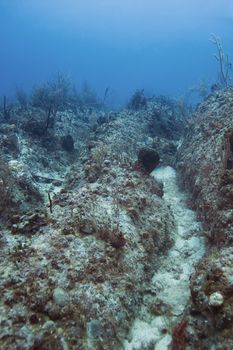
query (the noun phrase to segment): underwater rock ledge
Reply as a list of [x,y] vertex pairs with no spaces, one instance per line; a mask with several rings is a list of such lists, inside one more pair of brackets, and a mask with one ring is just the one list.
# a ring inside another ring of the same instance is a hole
[[[137,161],[139,150],[146,147],[155,148],[164,162],[172,162],[178,138],[151,138],[151,120],[157,107],[156,103],[151,103],[146,109],[138,111],[124,110],[115,114],[93,110],[86,120],[87,111],[79,111],[78,116],[69,111],[58,112],[52,127],[41,134],[42,111],[30,108],[27,112],[15,108],[10,119],[2,124],[0,141],[5,145],[1,148],[3,163],[0,173],[2,183],[1,250],[0,266],[1,278],[0,284],[1,298],[0,307],[1,315],[0,348],[5,349],[120,349],[132,322],[140,307],[144,293],[161,257],[172,244],[171,233],[173,229],[174,219],[171,211],[162,198],[162,186],[143,169]],[[8,146],[13,132],[17,139],[17,148]],[[64,147],[65,135],[70,135],[72,147]],[[105,123],[96,124],[96,120],[104,115]]]
[[233,108],[233,89],[229,88],[221,92],[216,92],[200,105],[198,110],[189,123],[184,140],[178,152],[178,170],[181,182],[190,193],[190,204],[197,212],[204,226],[204,233],[207,245],[206,255],[198,264],[190,282],[191,296],[190,304],[187,309],[187,334],[188,340],[186,349],[232,349],[233,337],[232,319],[233,315],[233,280],[232,276],[233,262],[233,251],[232,247],[233,237],[233,179],[232,175],[233,167],[232,161],[233,157],[233,122],[232,118]]

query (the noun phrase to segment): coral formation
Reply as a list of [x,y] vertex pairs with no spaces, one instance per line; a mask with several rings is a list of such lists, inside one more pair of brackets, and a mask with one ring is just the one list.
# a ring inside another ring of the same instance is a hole
[[[200,104],[193,117],[185,121],[178,117],[178,107],[172,102],[163,98],[148,99],[145,108],[124,109],[118,112],[103,111],[79,105],[69,109],[65,103],[54,113],[40,107],[25,106],[12,106],[7,120],[3,112],[0,130],[1,157],[0,168],[0,198],[1,224],[0,244],[1,248],[0,269],[2,278],[0,282],[1,300],[0,304],[1,320],[0,349],[65,349],[162,349],[201,349],[207,348],[232,349],[233,285],[232,273],[233,261],[232,241],[233,233],[232,199],[233,195],[233,127],[232,123],[233,89],[229,88],[223,91],[216,91]],[[178,190],[175,170],[164,165],[176,165],[180,184],[187,190],[189,197]],[[205,255],[201,226],[193,211],[194,209],[202,223],[206,247]]]
[[[172,245],[171,231],[174,225],[173,215],[163,199],[162,185],[155,179],[136,165],[138,150],[148,147],[153,150],[153,140],[148,134],[148,124],[155,102],[150,103],[142,116],[141,111],[122,110],[119,114],[94,110],[56,110],[56,118],[47,115],[47,111],[37,107],[12,107],[10,119],[1,125],[2,142],[0,175],[1,205],[1,252],[0,267],[2,279],[0,283],[1,299],[0,307],[1,315],[0,349],[12,349],[16,348],[35,349],[49,348],[54,349],[120,349],[133,320],[140,307],[144,293],[151,278],[158,258]],[[165,150],[169,143],[175,146],[177,141],[161,139],[159,143],[159,153],[165,160],[169,153]]]
[[221,92],[217,91],[204,102],[200,106],[189,124],[184,141],[179,150],[178,159],[178,166],[181,181],[190,192],[191,196],[190,204],[196,209],[204,225],[204,231],[208,248],[205,258],[198,264],[190,282],[191,296],[191,304],[187,309],[187,317],[189,325],[187,329],[187,349],[200,348],[209,348],[213,346],[218,349],[232,349],[232,343],[232,280],[231,276],[232,264],[232,236],[233,232],[232,189],[232,171],[231,166],[232,150],[231,145],[233,93],[232,87]]

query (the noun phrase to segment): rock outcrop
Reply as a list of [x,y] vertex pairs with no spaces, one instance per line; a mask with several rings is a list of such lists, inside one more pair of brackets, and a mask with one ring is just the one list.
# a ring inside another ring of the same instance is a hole
[[190,282],[191,294],[191,300],[187,310],[187,336],[186,349],[232,349],[233,337],[233,328],[232,324],[233,314],[233,279],[232,275],[233,267],[233,250],[232,246],[233,238],[233,165],[232,161],[233,153],[233,117],[233,91],[230,87],[224,91],[215,93],[199,106],[198,110],[188,124],[184,140],[179,150],[177,167],[179,171],[181,181],[190,193],[190,204],[198,213],[200,218],[203,223],[207,246],[206,255],[197,266]]
[[[76,115],[70,111],[59,112],[45,131],[46,119],[41,110],[32,109],[25,112],[14,110],[8,123],[2,126],[1,141],[7,146],[2,151],[3,164],[8,164],[2,174],[2,194],[1,209],[4,214],[1,218],[2,227],[0,241],[1,247],[0,270],[1,275],[0,288],[1,295],[0,310],[1,316],[0,349],[120,349],[130,327],[132,320],[139,309],[144,293],[161,256],[172,244],[171,233],[174,222],[172,212],[162,198],[163,190],[161,185],[137,164],[138,151],[144,147],[156,148],[163,161],[172,157],[177,141],[164,138],[155,140],[148,135],[153,103],[144,110],[134,111],[124,110],[118,113],[78,111]],[[12,127],[17,140],[11,137]],[[9,185],[4,185],[5,179]]]

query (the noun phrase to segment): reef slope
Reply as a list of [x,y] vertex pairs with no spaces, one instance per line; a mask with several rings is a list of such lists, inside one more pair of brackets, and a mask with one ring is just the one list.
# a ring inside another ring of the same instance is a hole
[[[46,117],[40,109],[30,109],[26,112],[16,108],[12,111],[10,119],[2,121],[0,138],[1,150],[0,184],[1,188],[1,226],[0,291],[1,295],[0,308],[1,317],[0,349],[120,349],[134,318],[139,311],[143,296],[153,275],[160,258],[172,244],[171,232],[174,228],[174,216],[162,197],[163,193],[161,184],[140,167],[137,161],[137,154],[141,148],[149,147],[157,150],[163,160],[171,161],[176,149],[176,141],[165,137],[159,139],[151,135],[151,120],[157,105],[150,104],[146,110],[136,111],[124,110],[118,113],[96,111],[58,112],[50,128],[45,130]],[[166,134],[170,128],[166,125]]]
[[233,110],[233,91],[231,87],[224,91],[215,93],[199,106],[198,110],[190,121],[186,131],[186,135],[178,154],[178,169],[181,181],[191,195],[190,200],[190,205],[197,210],[198,214],[204,225],[204,233],[207,245],[205,257],[198,264],[190,282],[191,295],[190,304],[187,310],[187,349],[232,349],[233,337],[232,321],[233,317],[233,251],[232,247],[233,227],[233,122],[232,114]]

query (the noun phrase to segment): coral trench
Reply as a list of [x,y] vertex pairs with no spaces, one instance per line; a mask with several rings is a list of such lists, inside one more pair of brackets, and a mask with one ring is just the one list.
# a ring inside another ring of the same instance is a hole
[[200,223],[197,219],[195,212],[188,208],[186,194],[180,191],[177,184],[176,172],[173,168],[166,166],[154,170],[152,174],[157,180],[163,183],[164,189],[164,200],[171,210],[175,220],[175,228],[172,233],[173,241],[173,245],[166,255],[160,258],[156,271],[152,279],[148,294],[145,294],[143,303],[140,311],[132,326],[129,339],[125,341],[125,350],[137,350],[147,348],[153,348],[157,350],[163,350],[168,349],[172,339],[172,328],[179,322],[183,312],[188,302],[190,294],[189,285],[189,279],[197,262],[201,259],[204,254],[204,240],[202,236],[202,228]]

